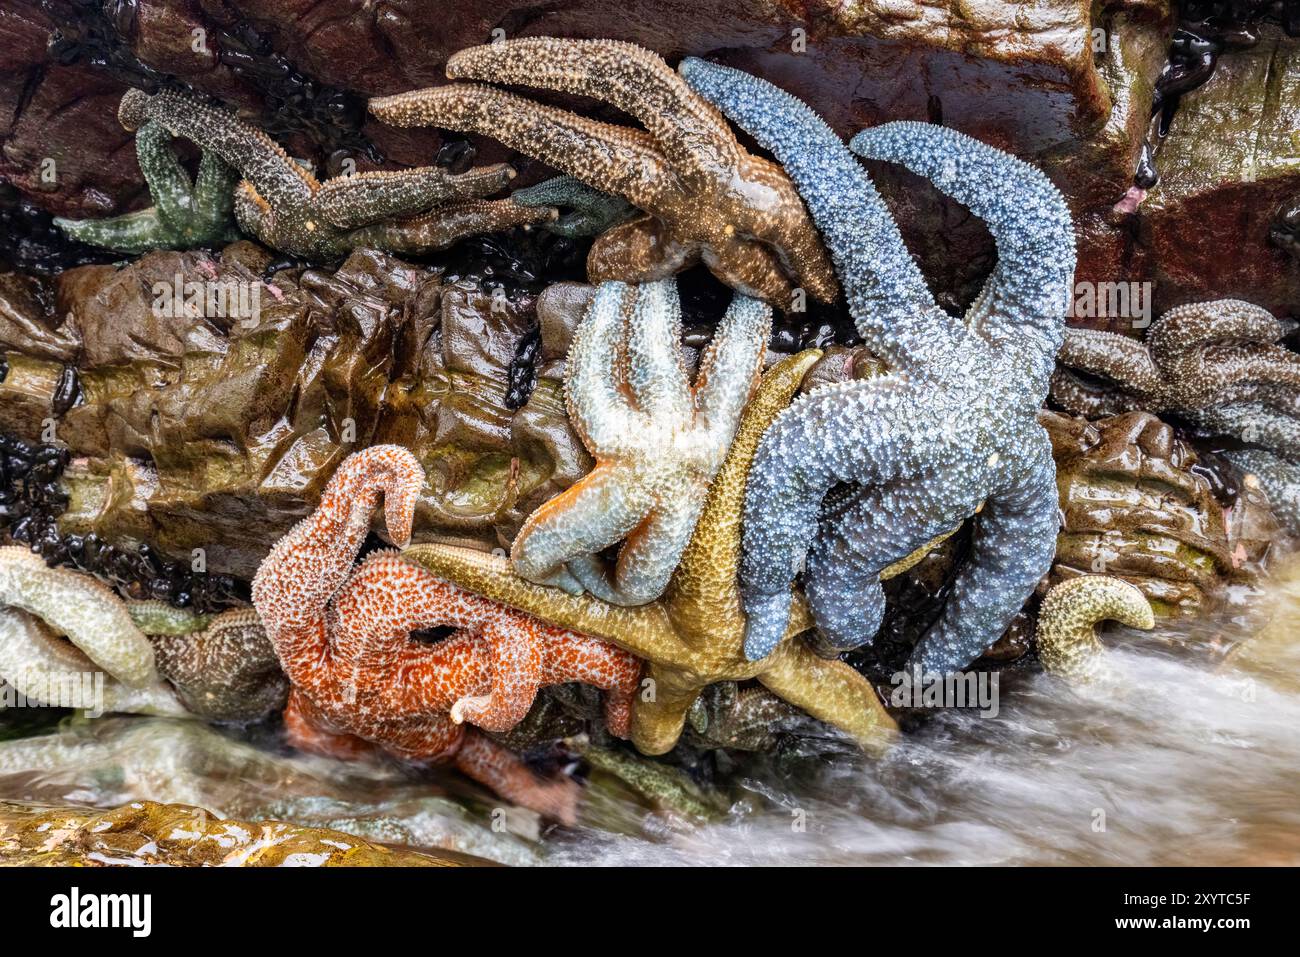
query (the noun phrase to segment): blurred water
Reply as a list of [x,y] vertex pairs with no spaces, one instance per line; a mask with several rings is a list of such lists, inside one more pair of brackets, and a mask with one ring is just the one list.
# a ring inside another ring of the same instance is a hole
[[159,719],[113,718],[50,737],[0,743],[0,798],[106,804],[141,798],[201,804],[221,813],[325,824],[391,843],[446,847],[513,863],[590,864],[1300,864],[1300,585],[1289,580],[1273,587],[1281,609],[1250,645],[1227,664],[1211,669],[1203,656],[1179,655],[1177,646],[1202,643],[1218,625],[1163,627],[1173,649],[1140,632],[1111,656],[1118,681],[1079,691],[1045,675],[1027,675],[1002,691],[999,715],[944,711],[877,763],[849,756],[828,757],[793,783],[767,774],[744,779],[733,788],[734,810],[724,821],[692,829],[667,830],[626,792],[592,787],[583,826],[523,836],[490,828],[488,804],[467,791],[442,793],[427,780],[413,781],[390,769],[267,753],[196,725]]

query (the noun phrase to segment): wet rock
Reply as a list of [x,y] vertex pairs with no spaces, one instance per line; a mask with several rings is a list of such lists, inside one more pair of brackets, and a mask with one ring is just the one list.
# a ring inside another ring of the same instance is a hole
[[1289,39],[1278,28],[1264,27],[1257,46],[1223,54],[1210,81],[1181,100],[1177,117],[1156,153],[1162,179],[1139,210],[1138,241],[1149,253],[1153,277],[1158,283],[1157,312],[1179,303],[1223,297],[1242,297],[1274,310],[1293,308],[1300,294],[1300,273],[1284,251],[1268,241],[1277,212],[1300,192],[1300,65],[1300,40]]
[[104,811],[0,803],[0,862],[10,866],[307,866],[324,867],[361,866],[446,867],[488,865],[484,860],[446,852],[437,855],[390,848],[336,831],[272,821],[249,822],[219,818],[202,808],[141,801]]
[[[493,827],[492,810],[501,804],[446,769],[433,769],[413,777],[410,769],[362,761],[345,762],[284,751],[265,731],[253,743],[237,740],[197,721],[113,716],[92,720],[70,718],[49,732],[10,741],[0,732],[0,793],[4,800],[52,806],[65,805],[74,793],[81,802],[105,809],[139,801],[207,808],[213,817],[251,821],[286,821],[312,828],[326,828],[368,841],[440,854],[439,850],[512,864],[536,862],[535,851],[518,831]],[[45,708],[44,714],[59,716],[60,712]]]
[[1209,479],[1199,471],[1196,451],[1175,436],[1173,429],[1149,413],[1133,412],[1092,422],[1044,411],[1039,416],[1053,440],[1064,525],[1059,535],[1056,561],[1046,581],[1047,586],[1078,575],[1107,574],[1126,579],[1143,591],[1160,617],[1201,615],[1220,606],[1228,584],[1253,581],[1268,563],[1272,541],[1281,534],[1260,494],[1243,489],[1230,505],[1220,502]]
[[[337,270],[281,271],[270,284],[260,279],[271,257],[255,244],[240,242],[212,255],[158,251],[126,267],[90,266],[64,272],[44,299],[28,283],[0,281],[0,345],[8,370],[0,386],[0,430],[34,441],[56,439],[74,453],[64,481],[71,502],[59,521],[62,531],[118,543],[147,542],[188,563],[199,554],[206,569],[249,578],[271,544],[309,511],[338,462],[353,449],[393,441],[414,449],[430,480],[418,510],[417,535],[462,535],[490,544],[507,543],[529,512],[590,469],[590,459],[567,422],[560,381],[543,370],[523,407],[508,408],[509,373],[520,339],[536,326],[533,296],[486,291],[469,277],[448,284],[436,269],[415,266],[374,251],[358,250]],[[61,403],[67,384],[68,356],[74,356],[76,393]],[[35,329],[30,355],[20,333]]]

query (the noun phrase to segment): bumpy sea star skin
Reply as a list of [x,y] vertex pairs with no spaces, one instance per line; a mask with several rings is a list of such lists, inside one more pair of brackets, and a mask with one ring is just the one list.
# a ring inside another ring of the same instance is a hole
[[[403,556],[459,586],[527,612],[553,624],[602,638],[648,661],[646,690],[636,699],[631,726],[633,744],[645,754],[660,754],[672,749],[681,733],[688,713],[704,687],[717,682],[756,678],[780,697],[847,733],[861,748],[878,753],[888,745],[896,728],[869,682],[845,663],[819,658],[801,641],[785,641],[764,661],[748,661],[743,652],[744,620],[736,574],[740,559],[741,521],[746,481],[760,436],[796,392],[803,375],[821,355],[812,349],[778,363],[766,373],[746,408],[727,456],[710,487],[694,533],[664,594],[656,601],[636,607],[615,606],[589,594],[576,595],[528,581],[515,573],[505,559],[471,549],[439,544],[419,544],[406,549]],[[801,602],[795,601],[787,638],[810,625]]]
[[[88,575],[67,569],[47,567],[42,559],[22,547],[0,547],[0,676],[31,700],[92,710],[135,712],[183,716],[185,710],[158,677],[149,640],[134,626],[123,602],[109,588]],[[95,674],[103,674],[103,701],[85,700],[94,690]],[[80,687],[81,700],[64,699],[62,690]]]
[[[1184,417],[1210,432],[1232,436],[1250,444],[1251,448],[1226,450],[1223,455],[1238,468],[1255,479],[1264,490],[1275,513],[1292,535],[1300,536],[1300,393],[1288,403],[1279,395],[1270,396],[1273,406],[1260,402],[1235,402],[1183,413]],[[1280,411],[1276,406],[1284,406],[1289,411]]]
[[203,151],[196,178],[192,181],[171,146],[171,134],[162,124],[150,121],[143,124],[136,133],[136,147],[138,162],[154,203],[151,207],[121,216],[100,220],[75,220],[57,218],[53,221],[72,238],[123,253],[136,254],[158,249],[186,249],[222,243],[237,238],[233,214],[233,194],[240,175],[212,153]]
[[525,38],[466,49],[449,58],[446,71],[451,79],[525,85],[596,97],[626,111],[645,124],[645,131],[598,122],[477,83],[460,83],[370,100],[371,113],[397,126],[433,125],[491,136],[602,191],[624,197],[646,214],[603,233],[593,246],[587,262],[590,282],[617,279],[636,283],[662,279],[700,260],[726,285],[784,308],[790,305],[793,285],[803,286],[812,297],[830,302],[837,288],[827,255],[795,190],[778,167],[743,150],[718,112],[693,93],[657,54],[633,44],[619,41]]
[[417,252],[440,248],[464,236],[546,221],[554,216],[554,210],[523,207],[505,200],[492,202],[481,199],[503,188],[515,173],[501,164],[456,175],[434,167],[388,172],[364,172],[320,182],[263,133],[226,112],[179,93],[163,91],[151,96],[133,89],[124,95],[118,115],[126,129],[141,129],[153,123],[166,129],[173,136],[184,136],[238,171],[244,178],[235,192],[234,209],[240,227],[266,244],[291,255],[324,260],[337,258],[360,245],[396,252]]
[[1133,628],[1148,630],[1154,628],[1154,615],[1148,600],[1134,585],[1111,576],[1083,576],[1062,582],[1054,587],[1043,600],[1037,624],[1037,642],[1040,661],[1049,673],[1080,683],[1092,682],[1102,677],[1106,671],[1105,651],[1095,633],[1095,626],[1101,621],[1111,619]]
[[[1254,401],[1290,404],[1300,389],[1300,357],[1276,342],[1286,334],[1288,327],[1263,308],[1238,300],[1227,299],[1181,306],[1170,310],[1150,324],[1144,343],[1118,333],[1081,329],[1069,329],[1057,360],[1062,367],[1052,379],[1051,398],[1069,411],[1094,417],[1134,410],[1184,413],[1233,402]],[[1071,374],[1072,369],[1107,377],[1117,388],[1092,385]]]
[[536,207],[569,208],[571,212],[563,213],[553,222],[546,224],[544,228],[555,234],[572,238],[596,236],[636,215],[636,211],[624,199],[594,189],[573,176],[557,176],[530,187],[513,191],[510,199],[521,206]]
[[[1142,344],[1124,335],[1093,330],[1070,329],[1058,359],[1061,367],[1052,379],[1051,396],[1056,403],[1073,412],[1094,417],[1137,408],[1155,412],[1173,412],[1210,431],[1235,437],[1260,448],[1225,453],[1229,460],[1258,479],[1278,516],[1295,535],[1300,529],[1300,356],[1278,343],[1289,328],[1263,308],[1231,298],[1176,307],[1152,323]],[[1106,377],[1114,385],[1096,384],[1079,379],[1072,369]]]
[[[347,458],[327,486],[317,510],[278,542],[253,578],[253,601],[293,688],[285,721],[292,740],[305,748],[332,753],[358,753],[367,741],[398,757],[415,760],[454,760],[458,767],[512,799],[545,812],[553,810],[555,786],[538,781],[507,750],[461,726],[465,720],[487,730],[506,731],[526,715],[539,686],[579,680],[607,690],[606,719],[613,734],[626,735],[641,663],[606,642],[553,627],[446,583],[389,552],[374,553],[354,570],[352,563],[370,525],[371,514],[382,491],[389,537],[406,545],[424,473],[414,456],[401,446],[374,446]],[[412,640],[410,632],[447,624],[461,630],[433,645]]]
[[[807,555],[805,581],[810,609],[826,644],[843,650],[871,640],[885,610],[878,574],[888,565],[979,511],[970,559],[956,578],[943,617],[918,644],[912,659],[930,673],[963,668],[998,638],[1051,562],[1057,527],[1057,498],[1050,441],[1036,420],[1063,333],[1065,294],[1076,263],[1072,222],[1060,192],[1035,168],[955,131],[917,123],[891,123],[860,133],[850,147],[868,158],[902,163],[984,218],[998,246],[999,263],[962,322],[939,309],[868,177],[825,124],[798,100],[745,73],[689,59],[679,68],[688,82],[777,156],[795,181],[830,248],[859,333],[892,370],[889,375],[820,388],[791,405],[764,436],[748,487],[741,578],[747,616],[746,654],[755,660],[770,653],[788,627],[790,581]],[[858,483],[860,492],[818,516],[826,492],[838,482]]]
[[[584,587],[608,603],[640,605],[661,595],[692,533],[710,483],[725,456],[745,402],[758,376],[771,324],[771,309],[760,301],[736,295],[700,364],[695,389],[690,386],[681,351],[681,310],[674,278],[634,287],[614,281],[601,284],[573,341],[566,364],[566,394],[570,418],[597,463],[592,472],[531,514],[516,538],[511,552],[515,568],[525,578],[577,592]],[[625,539],[612,578],[597,553]]]
[[150,635],[158,671],[175,689],[178,697],[190,712],[211,721],[243,723],[257,721],[284,707],[289,687],[273,648],[255,611],[251,609],[233,609],[216,616],[204,626],[188,634]]

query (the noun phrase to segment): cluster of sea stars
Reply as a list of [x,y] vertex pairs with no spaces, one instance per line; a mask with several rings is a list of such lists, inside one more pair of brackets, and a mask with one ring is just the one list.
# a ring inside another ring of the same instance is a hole
[[[1071,412],[1096,417],[1134,409],[1174,413],[1209,432],[1233,437],[1251,447],[1226,451],[1225,456],[1263,486],[1276,512],[1293,534],[1300,535],[1300,357],[1279,343],[1289,329],[1266,310],[1239,300],[1226,299],[1172,308],[1149,326],[1143,343],[1119,333],[1081,329],[1069,329],[1058,359],[1061,366],[1052,378],[1051,398]],[[1080,378],[1079,372],[1100,378],[1100,382]]]
[[[165,90],[153,95],[130,89],[122,98],[118,116],[125,129],[136,131],[139,160],[156,205],[148,210],[104,221],[60,222],[72,235],[113,249],[135,252],[158,248],[182,248],[219,240],[228,232],[231,206],[241,228],[269,246],[296,257],[330,260],[361,246],[397,252],[423,252],[443,248],[466,236],[553,219],[554,209],[483,198],[505,187],[515,172],[501,164],[455,175],[436,167],[354,173],[321,182],[266,135],[225,110],[212,107],[189,95]],[[192,188],[167,139],[173,135],[190,139],[204,151],[198,179]],[[244,178],[232,192],[233,171]]]

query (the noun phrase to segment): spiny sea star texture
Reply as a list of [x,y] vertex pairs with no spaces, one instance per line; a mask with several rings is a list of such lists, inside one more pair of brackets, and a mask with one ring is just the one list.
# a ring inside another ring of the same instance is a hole
[[[1191,412],[1234,402],[1259,401],[1282,408],[1293,406],[1300,391],[1300,357],[1277,342],[1287,333],[1287,326],[1263,308],[1239,300],[1228,299],[1177,306],[1151,323],[1143,343],[1117,333],[1084,329],[1068,329],[1057,361],[1063,367],[1052,377],[1051,398],[1069,411],[1094,417],[1139,409],[1154,412]],[[1087,384],[1071,373],[1072,368],[1108,378],[1117,388]]]
[[[745,409],[730,448],[709,490],[693,535],[662,597],[634,608],[615,605],[588,594],[575,595],[523,579],[506,560],[475,549],[426,543],[406,549],[403,556],[456,585],[525,611],[555,625],[598,636],[646,660],[648,694],[638,696],[633,709],[632,741],[644,754],[664,754],[676,744],[689,712],[703,689],[717,682],[756,679],[784,700],[845,732],[862,749],[879,754],[887,748],[896,728],[869,682],[846,663],[819,658],[803,642],[787,640],[762,661],[748,661],[743,652],[744,618],[737,581],[746,480],[760,437],[795,393],[803,377],[822,353],[812,349],[777,363],[764,376]],[[792,606],[787,639],[810,626],[801,600],[787,594]]]
[[1037,623],[1037,642],[1040,661],[1049,673],[1080,683],[1095,681],[1106,673],[1105,651],[1095,633],[1095,625],[1104,620],[1116,620],[1129,627],[1151,630],[1154,626],[1153,611],[1145,596],[1132,584],[1111,576],[1083,576],[1062,582],[1054,587],[1043,600]]
[[[761,301],[737,294],[701,360],[695,388],[691,386],[680,347],[682,315],[674,278],[635,286],[610,281],[599,285],[566,360],[566,394],[570,420],[597,462],[592,472],[531,514],[513,543],[512,562],[521,576],[578,593],[585,588],[605,601],[625,605],[641,605],[661,595],[693,532],[709,486],[727,452],[746,401],[757,379],[771,324],[771,310]],[[598,553],[622,539],[623,543],[612,577]]]
[[[390,552],[374,553],[354,570],[352,562],[364,539],[381,492],[389,538],[402,545],[409,541],[416,500],[424,483],[424,472],[412,454],[399,446],[381,445],[348,456],[330,481],[315,512],[275,544],[253,580],[253,601],[293,688],[286,725],[300,745],[329,753],[360,751],[365,740],[398,757],[415,760],[452,760],[471,776],[491,770],[491,781],[534,781],[540,792],[526,788],[502,795],[525,804],[553,790],[527,773],[501,770],[520,762],[506,750],[460,726],[465,720],[488,730],[507,730],[525,716],[539,686],[580,680],[607,690],[606,717],[612,733],[626,736],[641,663],[608,643],[553,627],[453,586]],[[460,630],[433,644],[413,640],[412,631],[448,625]]]
[[184,136],[238,171],[244,178],[235,192],[234,209],[241,228],[270,246],[292,255],[321,259],[337,258],[358,247],[367,246],[391,251],[416,252],[441,248],[465,236],[552,219],[554,210],[519,206],[506,200],[490,202],[481,198],[502,189],[514,173],[501,163],[455,176],[435,167],[386,172],[353,173],[321,183],[267,136],[224,110],[213,108],[187,95],[164,90],[152,96],[135,89],[124,94],[118,113],[124,127],[131,131],[155,122],[174,136]]
[[449,59],[446,72],[451,79],[525,85],[596,97],[625,111],[645,124],[645,130],[602,123],[477,83],[460,83],[373,99],[369,110],[381,120],[399,126],[433,125],[492,136],[602,191],[624,197],[646,214],[602,233],[590,251],[587,266],[591,282],[613,279],[634,282],[660,280],[701,260],[724,284],[786,309],[796,284],[821,301],[832,301],[837,288],[827,255],[798,195],[780,168],[743,150],[718,112],[690,90],[657,54],[629,42],[534,37],[464,49]]
[[[1259,480],[1278,516],[1293,534],[1300,534],[1300,356],[1278,343],[1289,328],[1266,310],[1246,302],[1228,299],[1186,305],[1170,310],[1152,323],[1142,344],[1124,335],[1093,330],[1068,330],[1051,387],[1052,400],[1071,411],[1093,417],[1136,408],[1157,412],[1174,412],[1205,429],[1263,447],[1226,452],[1227,459]],[[1095,385],[1078,378],[1073,369],[1105,377],[1111,384]]]
[[[179,716],[186,713],[169,689],[159,680],[150,643],[133,623],[122,600],[106,586],[89,575],[62,568],[49,568],[40,557],[19,546],[0,547],[0,676],[33,701],[95,710],[139,712]],[[84,676],[103,674],[103,701],[63,699],[63,693],[75,685],[85,691]]]
[[152,207],[104,220],[75,220],[56,218],[54,222],[72,238],[123,253],[137,254],[157,249],[184,249],[217,244],[237,238],[233,213],[233,194],[240,176],[213,153],[206,151],[202,153],[196,178],[192,181],[171,146],[171,134],[162,124],[151,121],[143,124],[136,133],[137,159],[154,203]]
[[[753,660],[771,653],[788,627],[791,580],[805,563],[806,598],[823,643],[839,650],[871,641],[884,615],[881,570],[978,512],[970,557],[955,580],[942,617],[918,643],[911,660],[929,673],[964,668],[999,637],[1052,561],[1058,523],[1055,472],[1048,435],[1036,421],[1063,333],[1066,296],[1076,260],[1070,213],[1059,193],[1039,170],[956,131],[919,123],[891,123],[859,133],[850,148],[867,158],[901,163],[965,205],[986,222],[998,247],[998,264],[963,320],[949,316],[937,306],[885,206],[863,170],[833,133],[808,107],[764,80],[690,58],[678,68],[688,83],[773,152],[790,174],[827,240],[858,331],[889,368],[889,374],[818,389],[793,403],[763,436],[747,490],[741,582],[747,621],[745,652]],[[855,483],[860,489],[823,511],[825,493],[838,483]]]
[[208,720],[226,722],[255,722],[284,707],[289,687],[273,648],[255,611],[247,608],[229,610],[216,616],[205,626],[186,634],[150,635],[159,672],[175,688],[177,695],[189,711]]
[[544,228],[553,233],[570,238],[596,236],[636,215],[636,211],[622,198],[599,191],[571,176],[557,176],[530,187],[511,192],[511,200],[517,204],[530,207],[571,208],[571,212],[561,214],[556,221],[546,224]]

